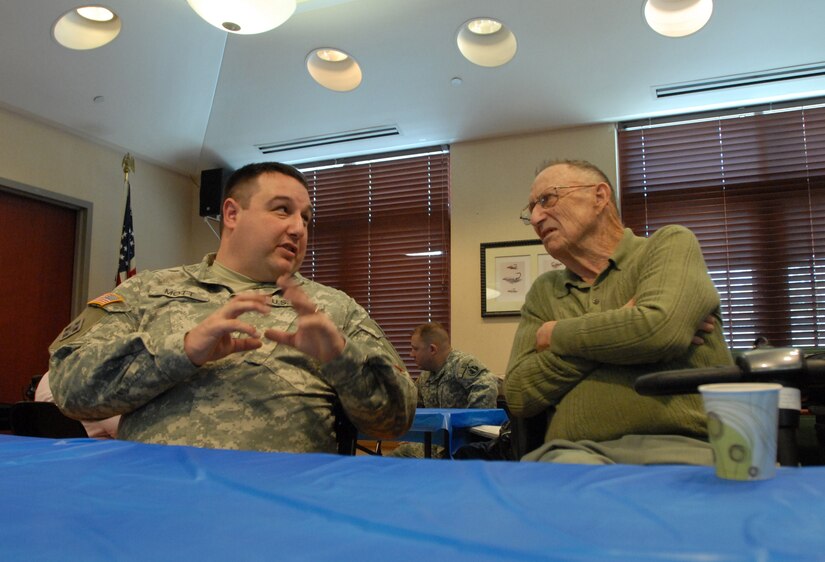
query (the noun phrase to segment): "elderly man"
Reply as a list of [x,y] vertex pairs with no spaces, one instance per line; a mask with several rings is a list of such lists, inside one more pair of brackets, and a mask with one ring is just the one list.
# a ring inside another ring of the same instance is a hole
[[217,254],[208,254],[200,264],[138,274],[109,293],[91,301],[85,311],[60,334],[51,347],[50,380],[56,404],[69,416],[86,420],[122,414],[118,438],[145,442],[221,448],[297,452],[336,452],[335,411],[339,406],[360,430],[379,437],[395,437],[408,429],[415,412],[416,390],[401,360],[378,326],[357,303],[340,291],[307,280],[298,273],[306,251],[308,226],[312,210],[305,179],[296,169],[276,162],[246,165],[230,177],[223,206],[222,236]]
[[[733,363],[721,332],[720,300],[706,268],[698,242],[690,231],[680,226],[663,227],[649,238],[640,238],[621,225],[610,181],[598,168],[583,160],[551,163],[538,173],[521,220],[531,224],[548,252],[566,266],[566,270],[546,272],[534,282],[525,300],[505,379],[505,394],[512,414],[527,417],[546,412],[550,418],[543,446],[525,456],[524,460],[601,464],[712,463],[712,452],[706,441],[706,424],[700,400],[696,395],[656,397],[639,396],[632,387],[637,376],[663,370],[729,364]],[[697,326],[706,333],[704,340],[695,336]]]

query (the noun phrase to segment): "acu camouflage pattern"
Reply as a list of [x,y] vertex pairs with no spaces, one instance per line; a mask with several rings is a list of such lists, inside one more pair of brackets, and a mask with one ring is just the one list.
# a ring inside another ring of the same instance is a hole
[[416,382],[419,398],[419,405],[430,408],[495,408],[498,391],[497,377],[493,374],[477,359],[471,355],[457,350],[452,350],[441,369],[436,373],[423,370]]
[[[91,306],[51,344],[50,379],[55,401],[66,414],[79,419],[100,419],[122,413],[118,437],[126,440],[217,448],[296,452],[336,452],[334,408],[338,402],[359,430],[378,437],[394,437],[404,433],[414,418],[416,389],[395,349],[365,310],[343,292],[318,284],[296,274],[297,281],[310,298],[331,318],[348,340],[342,356],[324,365],[297,350],[262,338],[262,348],[234,354],[196,368],[183,351],[184,334],[229,300],[234,292],[209,268],[215,255],[208,255],[201,264],[137,274],[114,291],[124,299],[101,307]],[[258,290],[272,293],[271,314],[246,313],[240,317],[262,333],[266,328],[293,329],[298,315],[272,284],[262,284]]]
[[[441,369],[435,374],[429,371],[423,371],[416,381],[420,406],[430,408],[495,408],[499,386],[497,377],[493,374],[477,359],[471,355],[457,350],[452,350]],[[420,443],[405,443],[400,443],[388,456],[406,458],[424,458],[424,445]],[[442,459],[448,457],[444,448],[434,444],[432,448],[432,457]]]

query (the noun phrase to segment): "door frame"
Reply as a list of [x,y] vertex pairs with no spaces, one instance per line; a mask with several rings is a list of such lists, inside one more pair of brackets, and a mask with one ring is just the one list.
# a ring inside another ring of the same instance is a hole
[[0,177],[0,191],[49,203],[69,208],[75,211],[77,219],[75,231],[75,253],[73,263],[73,268],[71,316],[76,317],[85,307],[88,298],[91,240],[91,231],[93,208],[93,203],[88,201],[18,182],[4,177]]

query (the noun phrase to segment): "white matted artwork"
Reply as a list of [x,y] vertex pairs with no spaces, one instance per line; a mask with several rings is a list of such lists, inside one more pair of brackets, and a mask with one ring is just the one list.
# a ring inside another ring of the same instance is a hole
[[535,278],[542,272],[565,267],[548,256],[540,240],[524,240],[520,241],[481,243],[481,308],[483,317],[502,316],[518,316],[527,293]]
[[538,256],[538,271],[537,276],[542,274],[548,271],[559,270],[565,269],[565,265],[551,255],[546,253]]
[[495,257],[495,266],[494,289],[499,293],[498,300],[502,302],[515,301],[520,303],[524,301],[532,276],[530,254]]

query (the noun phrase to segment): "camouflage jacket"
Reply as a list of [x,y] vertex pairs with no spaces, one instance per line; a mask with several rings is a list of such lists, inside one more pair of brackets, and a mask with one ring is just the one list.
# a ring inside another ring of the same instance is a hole
[[432,408],[495,408],[498,389],[496,377],[475,357],[457,350],[452,350],[442,368],[436,373],[423,370],[416,382],[419,395],[419,405]]
[[[361,306],[342,292],[295,275],[302,289],[333,320],[347,340],[342,356],[323,365],[296,349],[262,338],[263,346],[196,367],[183,352],[184,334],[233,297],[233,291],[210,268],[215,255],[209,255],[199,264],[139,274],[90,304],[51,344],[50,377],[55,401],[66,414],[79,419],[100,419],[122,413],[118,437],[126,440],[220,448],[298,452],[336,452],[334,408],[338,403],[361,431],[377,436],[390,437],[404,433],[414,418],[416,390],[398,355],[381,330]],[[270,315],[247,313],[241,316],[261,333],[267,328],[290,329],[298,315],[273,284],[263,284],[256,290],[272,292]]]

